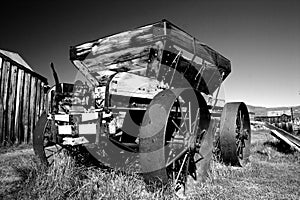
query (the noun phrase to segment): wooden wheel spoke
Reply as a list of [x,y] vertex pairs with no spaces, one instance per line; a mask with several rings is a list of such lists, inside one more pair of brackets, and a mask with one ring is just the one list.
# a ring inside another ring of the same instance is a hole
[[194,127],[193,125],[193,129],[192,134],[195,135],[196,128],[198,120],[198,117],[200,109],[198,107],[195,120],[193,123]]
[[184,135],[185,135],[185,131],[184,133],[179,126],[173,121],[175,120],[172,120],[172,122],[179,131]]
[[[170,162],[171,156],[175,155],[174,154],[173,149],[171,149],[169,153],[168,158],[166,164],[167,162],[166,166],[168,166],[168,163],[171,163],[172,163],[172,162]],[[173,161],[173,163],[173,165],[174,163]]]
[[175,182],[176,173],[175,168],[175,162],[173,162],[172,169],[172,178],[174,180],[172,180],[174,184]]
[[189,102],[188,106],[189,104],[189,111],[188,109],[189,113],[188,111],[189,115],[189,129],[188,129],[191,134],[192,128],[192,124],[191,119],[192,121],[191,116],[191,102]]
[[242,111],[240,110],[237,117],[237,129],[238,133],[241,133],[243,131],[244,127],[244,116],[242,115]]
[[185,173],[183,179],[184,177],[184,186],[183,184],[184,190],[184,194],[186,190],[186,188],[187,178],[189,170],[189,166],[191,157],[192,156],[188,155],[186,165]]
[[[180,127],[181,127],[185,126],[185,130],[188,130],[188,127],[186,121],[188,112],[186,112],[183,118],[183,122]],[[183,116],[183,113],[181,107],[179,107],[180,109],[181,116]]]
[[171,164],[177,160],[188,151],[188,148],[185,148],[178,153],[175,154],[177,155],[171,158],[169,156],[167,160],[165,167],[166,165],[167,167],[171,165],[169,164]]
[[[176,141],[167,141],[166,143],[168,144],[184,144],[182,142],[184,142],[184,138],[176,138]],[[181,142],[181,141],[183,141]]]
[[188,154],[185,154],[183,161],[180,167],[179,171],[175,180],[174,186],[175,184],[176,186],[179,179],[181,173],[185,164],[185,162],[188,156]]

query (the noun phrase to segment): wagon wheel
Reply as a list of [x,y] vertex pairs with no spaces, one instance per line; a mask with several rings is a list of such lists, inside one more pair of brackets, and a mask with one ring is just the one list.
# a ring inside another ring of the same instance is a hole
[[242,166],[246,164],[249,160],[250,152],[251,132],[249,115],[247,108],[245,104],[241,102],[235,102],[233,103],[228,103],[224,106],[221,117],[220,128],[219,149],[220,147],[220,158],[223,163],[235,166]]
[[51,120],[47,118],[47,114],[48,113],[44,112],[43,113],[39,119],[34,130],[33,137],[33,146],[35,154],[39,157],[42,163],[46,165],[51,165],[53,162],[55,157],[57,156],[61,156],[62,153],[64,148],[60,145],[56,143],[53,142],[52,135],[53,135],[51,132],[52,120]]
[[[206,102],[201,94],[191,89],[174,89],[172,90],[166,90],[156,95],[145,113],[140,131],[140,161],[142,173],[146,183],[166,184],[171,182],[175,190],[183,189],[185,192],[188,175],[196,180],[198,175],[202,181],[207,175],[209,165],[212,155],[212,147],[213,137],[212,133],[208,131],[210,117]],[[201,167],[198,171],[197,168]]]

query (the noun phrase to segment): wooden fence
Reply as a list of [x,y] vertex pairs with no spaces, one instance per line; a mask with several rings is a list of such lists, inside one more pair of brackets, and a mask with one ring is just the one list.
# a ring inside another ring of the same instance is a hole
[[0,53],[0,146],[16,144],[28,143],[32,142],[34,128],[41,114],[45,108],[44,104],[47,95],[44,95],[44,87],[47,83],[47,79],[11,59],[5,55]]

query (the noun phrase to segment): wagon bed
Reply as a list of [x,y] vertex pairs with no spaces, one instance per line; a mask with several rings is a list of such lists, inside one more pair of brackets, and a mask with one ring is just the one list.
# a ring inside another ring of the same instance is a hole
[[163,20],[158,22],[98,39],[71,47],[70,52],[70,59],[73,63],[94,86],[98,86],[104,83],[108,75],[113,71],[125,71],[156,79],[175,88],[184,86],[181,79],[185,79],[193,88],[206,94],[211,94],[217,89],[221,82],[228,76],[231,71],[231,65],[229,60],[208,46],[201,43],[195,38],[166,20]]

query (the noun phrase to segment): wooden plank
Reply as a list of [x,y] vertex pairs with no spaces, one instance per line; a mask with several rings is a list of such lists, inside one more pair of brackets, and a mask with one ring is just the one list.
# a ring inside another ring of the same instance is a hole
[[41,97],[40,102],[40,106],[39,104],[40,108],[40,110],[39,115],[40,117],[44,110],[44,101],[45,97],[44,88],[44,82],[41,82],[40,92],[41,94],[40,95]]
[[[2,74],[2,67],[3,69],[2,65],[3,61],[2,57],[0,57],[0,95],[1,93],[1,87],[2,77],[3,79]],[[2,97],[3,96],[0,96],[0,102]]]
[[133,47],[125,49],[119,51],[111,52],[107,54],[102,54],[94,57],[88,58],[83,61],[84,65],[88,67],[88,68],[96,66],[100,69],[96,71],[101,71],[106,70],[107,66],[117,63],[118,63],[134,59],[148,55],[151,47],[154,44],[152,44],[145,45],[137,47]]
[[40,97],[41,93],[41,80],[37,79],[36,84],[36,100],[35,107],[36,105],[35,112],[35,121],[33,129],[33,131],[38,120],[40,115],[39,116],[40,111],[40,107],[41,95]]
[[[277,139],[280,139],[284,141],[292,147],[294,147],[294,145],[298,147],[298,151],[300,148],[300,138],[284,130],[273,125],[266,122],[265,121],[264,126],[270,129],[272,133],[276,136],[274,137],[280,137]],[[292,143],[294,144],[289,144]]]
[[29,113],[29,143],[33,142],[32,141],[33,136],[33,132],[35,121],[35,115],[36,99],[36,78],[32,76],[31,79],[31,84],[30,89],[31,93],[30,96]]
[[10,71],[11,65],[10,67],[10,62],[7,61],[3,64],[6,66],[4,70],[5,70],[5,76],[3,86],[3,120],[3,127],[2,132],[3,138],[3,145],[6,144],[7,138],[7,108],[8,100],[9,84],[8,84],[10,80],[10,75],[11,69]]
[[23,72],[21,88],[20,101],[19,109],[20,108],[19,120],[18,131],[19,139],[20,143],[24,143],[25,142],[24,137],[24,119],[23,114],[24,110],[23,105],[24,107],[24,102],[23,102],[25,94],[25,83],[26,73],[24,70]]
[[75,50],[73,57],[71,57],[71,60],[76,60],[81,56],[90,53],[92,53],[92,55],[97,55],[109,53],[129,48],[129,47],[134,45],[136,46],[140,46],[140,45],[148,42],[152,42],[155,38],[153,32],[153,25],[154,24],[142,27],[128,31],[123,32],[99,39],[92,42],[90,42],[76,46],[74,50]]
[[4,77],[1,75],[3,75],[5,70],[4,71],[5,66],[2,58],[0,56],[1,60],[0,71],[1,76],[0,83],[0,145],[2,144],[3,140],[3,131],[2,133],[3,126],[3,122],[4,116],[3,118],[4,113],[3,100],[2,88],[4,80],[3,81]]
[[15,140],[14,125],[15,105],[16,86],[16,82],[17,76],[18,71],[17,66],[12,65],[11,68],[10,76],[10,80],[8,84],[8,97],[7,116],[7,126],[6,133],[9,144],[14,144]]
[[295,149],[300,152],[300,148],[295,144],[292,142],[286,137],[278,131],[274,129],[275,130],[270,130],[271,135],[272,135],[279,139],[283,141],[287,144],[292,148]]
[[2,76],[0,88],[0,96],[3,102],[4,89],[5,90],[4,88],[5,86],[7,75],[7,71],[8,73],[7,68],[8,64],[7,64],[8,62],[7,61],[3,61],[2,63],[2,67],[1,72]]
[[1,146],[3,139],[2,131],[3,117],[4,112],[3,111],[3,106],[1,98],[0,101],[1,99],[0,104],[0,132],[1,130],[0,135],[0,146]]
[[24,143],[28,143],[28,126],[29,108],[30,93],[31,75],[27,73],[25,73],[24,86],[23,104],[23,124],[22,128],[24,133],[24,137],[23,139]]
[[19,127],[21,123],[20,123],[22,119],[20,116],[21,116],[21,113],[22,109],[21,109],[23,93],[23,84],[24,72],[23,70],[19,68],[18,71],[17,84],[16,95],[15,108],[14,125],[14,130],[16,137],[16,144],[20,144],[21,139],[20,136]]

